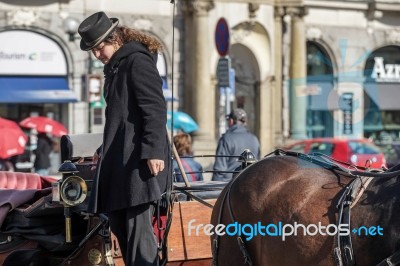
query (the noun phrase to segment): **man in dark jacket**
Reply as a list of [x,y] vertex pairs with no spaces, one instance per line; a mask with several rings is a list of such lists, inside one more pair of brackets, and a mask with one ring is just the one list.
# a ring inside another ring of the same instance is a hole
[[78,31],[82,38],[80,46],[82,50],[91,51],[95,57],[104,63],[104,73],[105,77],[104,94],[107,105],[103,142],[101,148],[94,158],[100,158],[98,163],[95,184],[96,190],[92,195],[88,211],[97,212],[104,212],[108,214],[111,230],[117,237],[126,266],[141,265],[158,265],[158,255],[157,244],[153,231],[151,220],[154,210],[154,204],[166,190],[170,176],[170,162],[168,138],[166,130],[166,105],[162,90],[162,82],[156,66],[157,57],[162,45],[153,37],[123,26],[118,26],[118,18],[108,18],[104,12],[98,12],[85,19],[80,25]]
[[47,133],[38,133],[37,138],[37,147],[34,151],[35,157],[34,166],[35,172],[39,174],[40,175],[45,176],[49,174],[50,162],[50,157],[49,157],[52,150],[52,140],[45,134]]
[[237,157],[223,157],[226,156],[240,156],[244,150],[248,149],[256,156],[257,160],[260,158],[260,145],[256,136],[249,132],[246,126],[247,116],[246,112],[243,109],[239,108],[234,110],[226,117],[229,127],[225,134],[223,134],[219,140],[217,148],[216,155],[222,157],[216,157],[213,169],[215,171],[211,180],[218,181],[231,181],[233,173],[224,173],[224,171],[234,171],[241,165]]

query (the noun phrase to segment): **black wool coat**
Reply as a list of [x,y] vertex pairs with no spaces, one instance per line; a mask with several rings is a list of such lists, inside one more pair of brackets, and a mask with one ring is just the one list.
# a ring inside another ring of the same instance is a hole
[[37,169],[46,169],[50,168],[51,164],[50,163],[50,158],[49,156],[52,150],[52,142],[50,138],[44,135],[41,135],[44,133],[40,134],[39,134],[37,142],[37,149],[33,152],[36,156],[34,163],[34,168]]
[[[89,205],[89,212],[107,212],[130,207],[160,199],[167,186],[167,180],[170,176],[170,148],[166,128],[166,104],[162,90],[162,82],[156,66],[157,54],[152,54],[141,44],[137,42],[129,42],[116,51],[109,63],[105,65],[104,70],[105,77],[104,94],[107,105],[106,110],[106,118],[101,155],[101,159],[97,168],[97,174]],[[165,169],[155,177],[152,176],[147,164],[147,159],[164,159]]]

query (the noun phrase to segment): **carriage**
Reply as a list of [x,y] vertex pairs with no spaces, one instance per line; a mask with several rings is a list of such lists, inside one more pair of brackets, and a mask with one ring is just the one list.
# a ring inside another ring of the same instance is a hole
[[[31,173],[20,173],[0,172],[0,187],[9,189],[18,198],[22,197],[26,202],[12,202],[10,198],[6,198],[0,207],[0,218],[2,211],[1,207],[10,206],[13,211],[4,218],[4,222],[0,221],[0,265],[7,265],[124,265],[122,259],[117,240],[108,228],[108,221],[106,215],[96,215],[85,213],[93,184],[92,157],[96,148],[101,144],[103,134],[81,134],[61,137],[61,163],[59,171],[63,177],[58,180]],[[199,223],[209,224],[213,205],[226,182],[198,182],[189,186],[176,183],[171,191],[158,203],[153,220],[154,232],[159,243],[160,265],[211,265],[212,257],[209,236],[203,234],[195,235],[188,235],[187,225],[190,220],[195,220]]]

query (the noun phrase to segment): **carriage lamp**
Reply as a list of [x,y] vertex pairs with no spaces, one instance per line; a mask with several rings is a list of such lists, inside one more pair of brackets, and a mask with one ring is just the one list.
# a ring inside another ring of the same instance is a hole
[[242,169],[244,169],[250,165],[256,162],[257,160],[255,156],[249,149],[245,149],[241,154],[239,159],[237,160],[242,163],[241,166]]
[[64,180],[61,185],[60,190],[60,194],[61,198],[65,205],[71,206],[75,206],[80,204],[86,199],[88,192],[86,183],[81,177],[77,176],[70,176]]
[[70,176],[63,180],[60,189],[60,195],[64,205],[65,226],[66,232],[66,242],[68,243],[72,242],[71,223],[71,218],[70,207],[72,207],[80,204],[86,199],[87,193],[87,187],[85,181],[81,177],[77,176]]
[[72,174],[77,173],[79,172],[76,167],[76,165],[69,160],[65,160],[61,165],[59,168],[58,172],[62,174],[64,179],[65,174]]
[[67,160],[60,166],[59,171],[62,175],[62,179],[55,183],[52,188],[53,201],[61,201],[64,205],[65,227],[65,238],[66,243],[72,243],[71,222],[71,217],[70,208],[77,205],[81,203],[86,199],[87,193],[87,186],[85,181],[79,176],[75,175],[78,171],[76,167],[72,162]]
[[62,179],[57,182],[53,183],[52,188],[52,200],[56,202],[61,202],[61,198],[60,189],[62,183],[70,176],[72,176],[79,172],[76,167],[71,161],[67,160],[60,166],[58,172],[62,174]]

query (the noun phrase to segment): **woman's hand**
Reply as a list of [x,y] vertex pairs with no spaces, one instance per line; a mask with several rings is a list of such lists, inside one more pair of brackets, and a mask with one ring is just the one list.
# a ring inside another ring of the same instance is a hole
[[149,166],[150,171],[153,176],[157,176],[159,172],[163,171],[164,169],[164,162],[163,160],[155,159],[148,159],[147,162],[148,168]]
[[93,167],[92,165],[91,169],[92,171],[96,170],[97,163],[99,159],[99,156],[97,152],[95,152],[92,158]]

